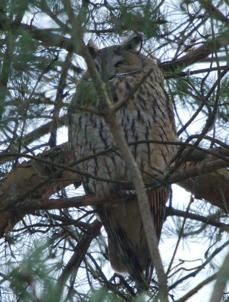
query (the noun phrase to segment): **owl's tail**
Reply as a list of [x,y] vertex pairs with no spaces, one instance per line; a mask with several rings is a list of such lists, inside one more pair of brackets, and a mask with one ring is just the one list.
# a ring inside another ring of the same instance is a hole
[[[147,283],[147,280],[151,274],[152,270],[152,261],[149,252],[145,234],[139,211],[137,199],[133,196],[130,198],[110,207],[102,207],[98,208],[98,213],[108,235],[108,240],[109,256],[112,267],[118,272],[123,273],[128,272],[137,283]],[[158,239],[159,240],[164,219],[166,206],[165,205],[168,197],[169,189],[167,188],[162,188],[154,190],[148,192],[149,203]]]

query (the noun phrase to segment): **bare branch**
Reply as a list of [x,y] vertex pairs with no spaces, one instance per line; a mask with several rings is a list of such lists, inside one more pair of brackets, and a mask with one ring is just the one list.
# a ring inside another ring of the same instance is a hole
[[203,44],[203,45],[197,48],[192,50],[188,53],[175,61],[165,62],[161,63],[160,66],[162,70],[167,71],[179,69],[182,69],[206,58],[210,54],[220,49],[221,47],[226,46],[229,44],[228,31],[226,31],[221,34],[215,39],[210,39]]
[[72,271],[77,272],[83,259],[84,259],[89,247],[92,240],[99,234],[101,226],[102,226],[100,221],[96,220],[88,227],[87,231],[84,235],[80,241],[77,245],[74,252],[72,256],[63,270],[59,278],[59,284],[61,293]]
[[229,25],[229,19],[225,16],[224,15],[218,8],[214,6],[212,2],[208,0],[199,0],[200,4],[204,7],[206,11],[211,17],[224,23],[226,24],[224,25]]
[[188,279],[197,275],[207,264],[211,262],[213,258],[221,252],[224,248],[228,247],[229,241],[228,239],[226,242],[222,244],[219,248],[216,248],[212,254],[199,266],[198,267],[195,271],[188,274],[176,281],[170,286],[170,289],[172,289],[176,287],[179,284]]
[[[177,300],[175,301],[178,302],[183,302],[187,301],[190,297],[197,293],[200,289],[211,282],[215,279],[216,279],[217,274],[214,274],[212,275],[201,282],[196,286],[192,289],[186,294]],[[216,302],[216,300],[213,301]]]
[[166,211],[166,215],[169,216],[176,216],[194,220],[199,221],[208,225],[211,225],[222,229],[226,231],[229,231],[229,225],[226,224],[218,221],[214,220],[214,218],[210,216],[206,217],[201,215],[190,212],[188,213],[184,211],[179,210],[171,207],[167,207]]

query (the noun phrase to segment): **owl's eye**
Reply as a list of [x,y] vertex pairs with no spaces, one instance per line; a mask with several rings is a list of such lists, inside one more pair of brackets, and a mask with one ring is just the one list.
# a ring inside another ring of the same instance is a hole
[[124,64],[124,60],[122,59],[121,59],[114,64],[114,65],[116,68],[119,67]]

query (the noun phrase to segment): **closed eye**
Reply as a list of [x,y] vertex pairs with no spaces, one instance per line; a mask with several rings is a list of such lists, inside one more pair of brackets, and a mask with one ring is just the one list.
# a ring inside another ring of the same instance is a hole
[[121,61],[117,61],[114,65],[116,68],[119,67],[124,64],[124,60],[119,60]]

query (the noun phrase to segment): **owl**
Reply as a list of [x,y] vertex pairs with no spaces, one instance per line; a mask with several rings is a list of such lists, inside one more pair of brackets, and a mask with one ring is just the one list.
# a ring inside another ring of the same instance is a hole
[[[152,217],[159,240],[164,219],[166,204],[169,192],[169,185],[160,181],[166,174],[176,153],[176,147],[169,143],[177,140],[172,105],[165,92],[163,75],[155,60],[145,55],[141,54],[142,36],[138,34],[133,34],[121,44],[99,49],[90,43],[88,48],[97,70],[108,91],[113,103],[122,102],[116,113],[116,117],[124,132],[126,141],[140,170],[147,191]],[[76,168],[84,175],[83,182],[86,193],[95,195],[104,200],[114,195],[119,202],[110,204],[106,203],[96,207],[95,209],[107,233],[109,257],[112,266],[118,273],[127,273],[137,280],[148,277],[153,265],[148,248],[142,222],[134,189],[131,185],[129,171],[126,164],[113,140],[111,132],[104,119],[99,113],[102,109],[103,104],[94,86],[90,73],[87,70],[79,83],[69,109],[69,141],[77,162]],[[157,188],[151,184],[158,184]]]

